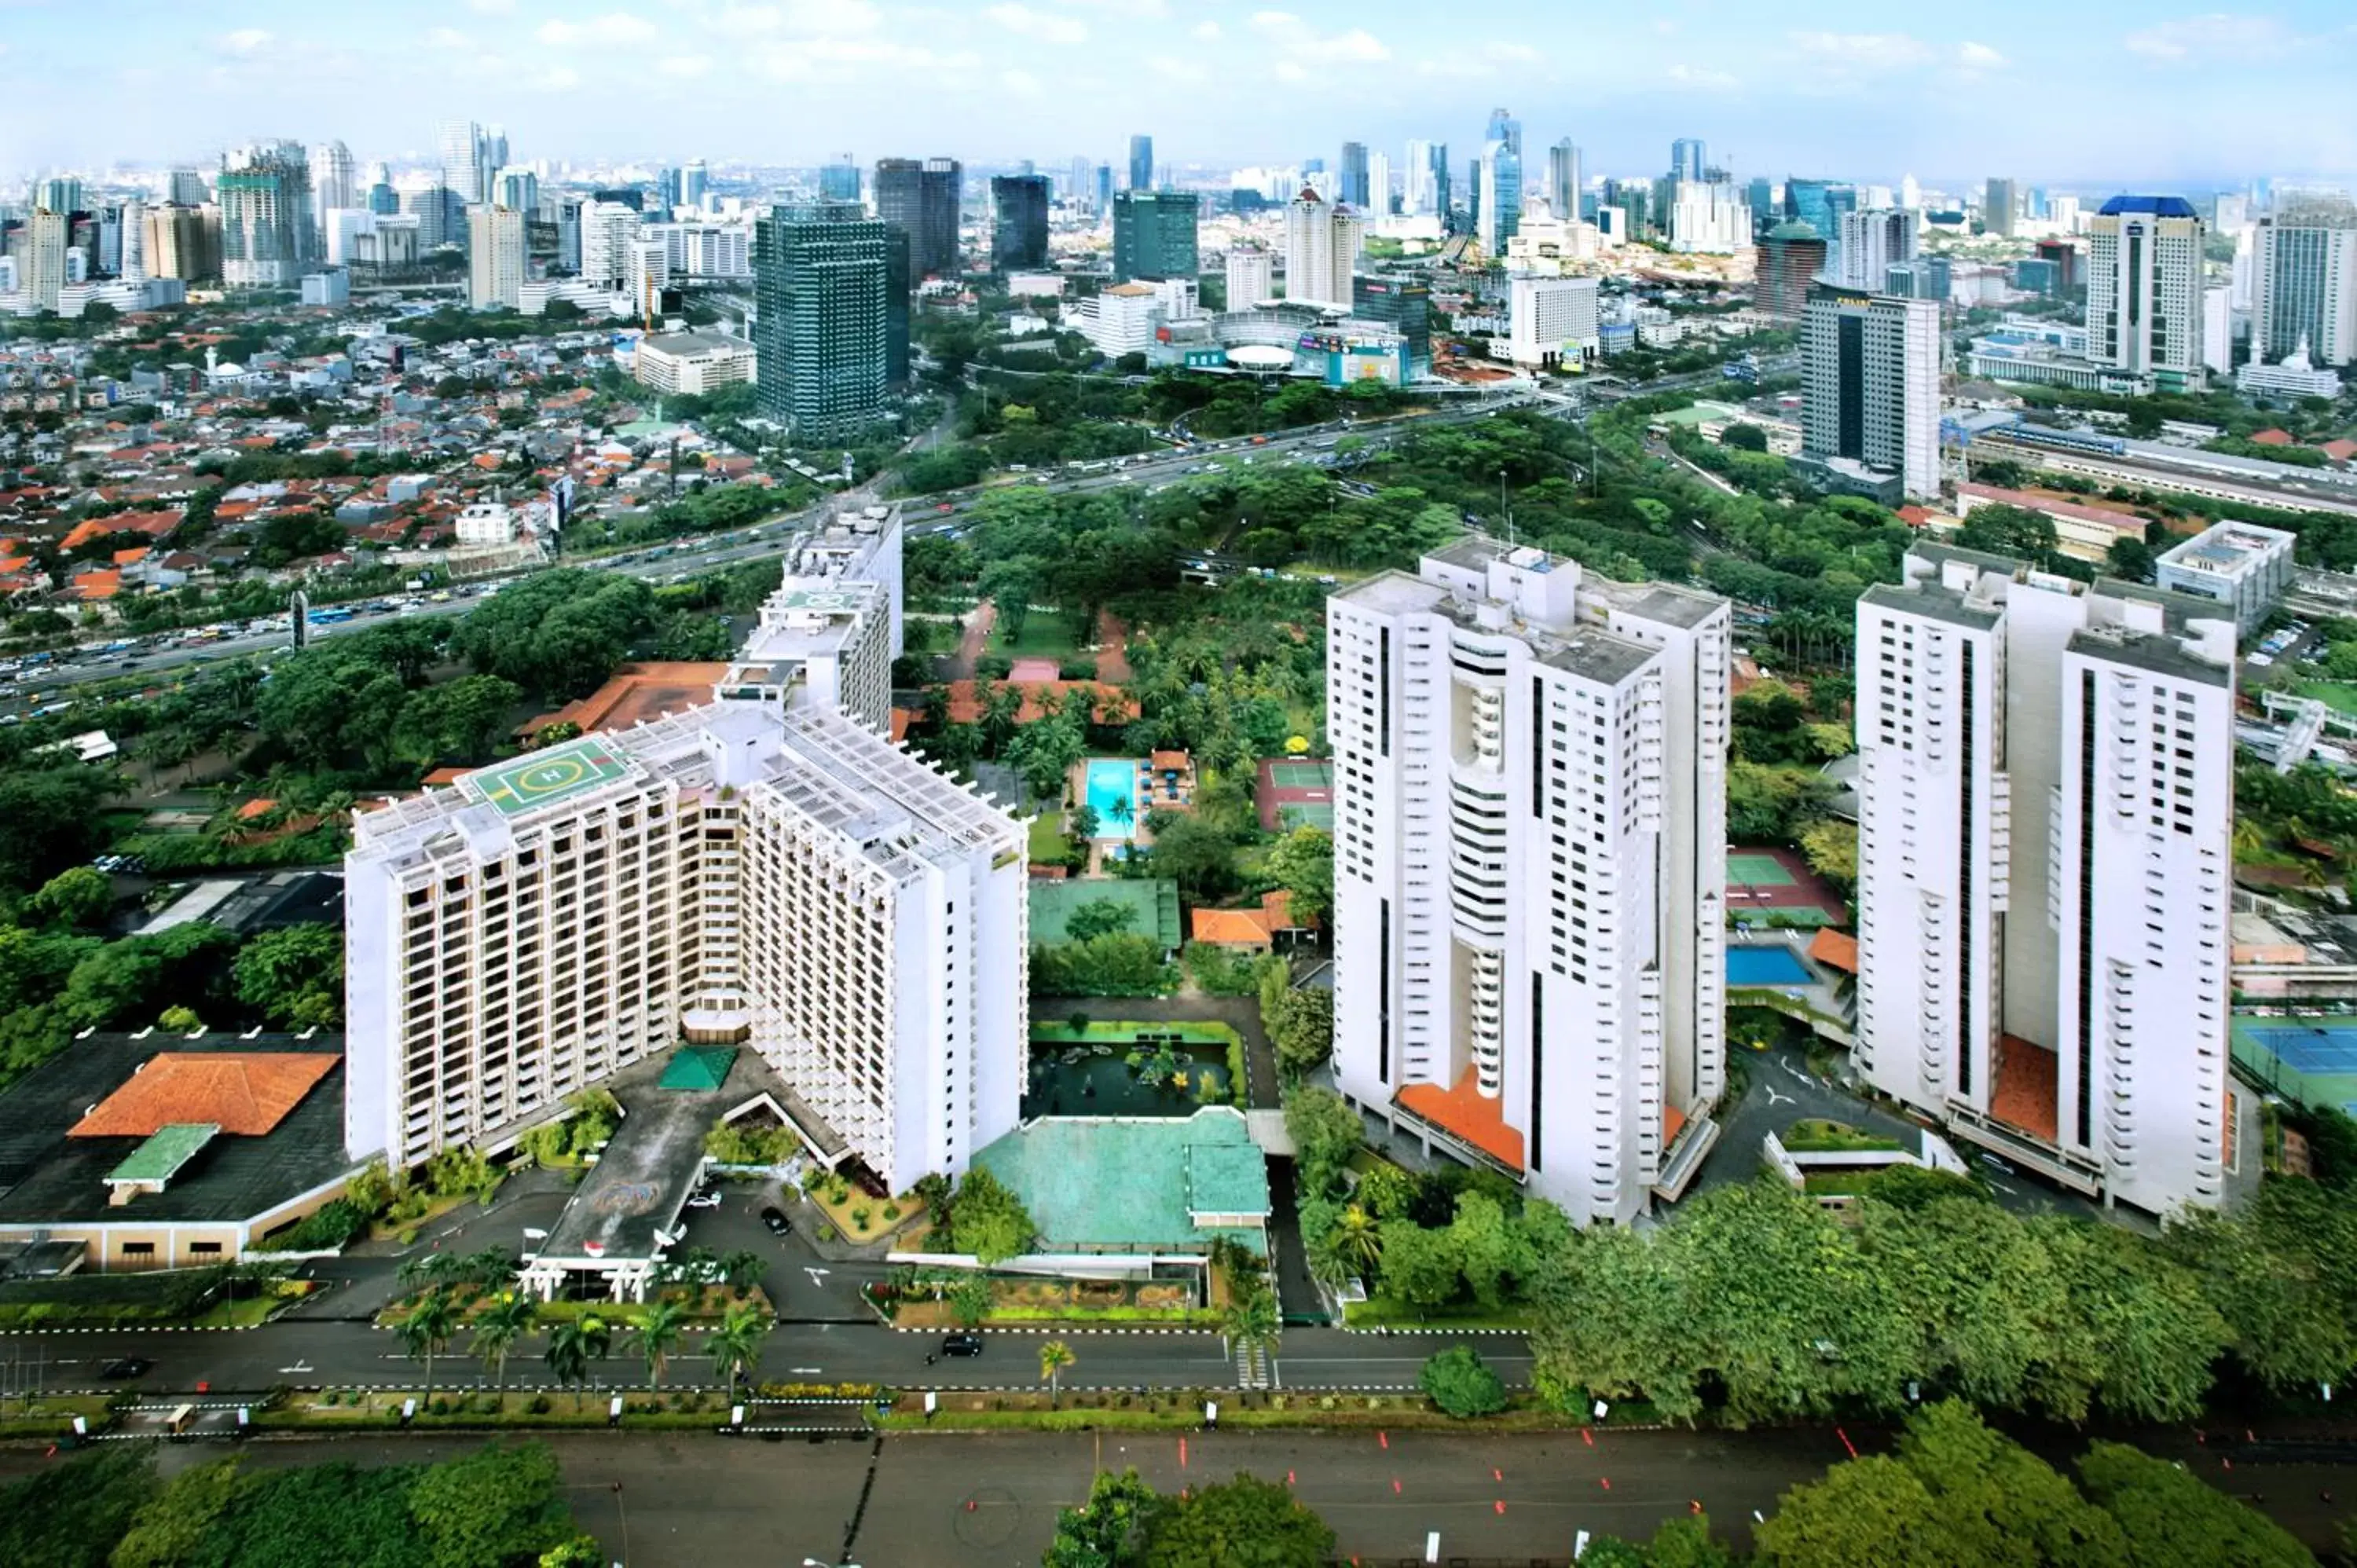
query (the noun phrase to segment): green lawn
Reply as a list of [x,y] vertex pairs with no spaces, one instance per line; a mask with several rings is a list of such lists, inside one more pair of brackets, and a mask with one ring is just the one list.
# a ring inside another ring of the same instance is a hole
[[[1425,1308],[1377,1294],[1363,1302],[1345,1304],[1344,1323],[1350,1327],[1374,1327],[1457,1329],[1496,1328],[1520,1331],[1530,1327],[1534,1318],[1530,1309],[1513,1306],[1488,1310],[1469,1302],[1436,1308]],[[1437,1342],[1432,1347],[1436,1352],[1448,1347]]]
[[2299,679],[2289,683],[2288,689],[2298,695],[2319,700],[2338,714],[2357,714],[2357,683],[2312,679]]
[[1009,657],[1050,657],[1060,659],[1078,651],[1080,646],[1068,621],[1060,616],[1035,611],[1027,616],[1020,637],[1009,639],[1001,628],[995,627],[987,640],[985,652]]
[[1904,1145],[1895,1138],[1864,1132],[1845,1122],[1823,1119],[1806,1119],[1793,1123],[1779,1139],[1790,1153],[1829,1153],[1900,1151]]
[[1028,858],[1035,863],[1060,864],[1066,861],[1071,853],[1071,845],[1060,828],[1061,812],[1048,810],[1033,820],[1028,830]]
[[[1232,1027],[1217,1022],[1164,1021],[1146,1022],[1092,1021],[1083,1031],[1074,1031],[1066,1020],[1075,1013],[1087,1014],[1089,998],[1060,999],[1036,1008],[1028,1036],[1036,1043],[1064,1044],[1103,1042],[1132,1046],[1140,1033],[1176,1037],[1184,1042],[1226,1044],[1237,1043],[1241,1037]],[[1050,1005],[1061,1007],[1061,1015],[1049,1020],[1039,1015]]]

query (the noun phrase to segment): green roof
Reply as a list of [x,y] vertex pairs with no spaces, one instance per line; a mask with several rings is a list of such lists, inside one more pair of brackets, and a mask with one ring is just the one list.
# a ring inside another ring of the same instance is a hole
[[1065,1251],[1085,1246],[1124,1245],[1196,1250],[1222,1235],[1261,1248],[1266,1241],[1258,1228],[1200,1228],[1190,1216],[1209,1212],[1266,1216],[1272,1208],[1265,1165],[1242,1113],[1229,1107],[1205,1107],[1188,1118],[1042,1118],[981,1149],[974,1158],[1019,1196],[1039,1229],[1040,1251]]
[[714,1092],[723,1088],[739,1048],[728,1046],[685,1046],[676,1052],[659,1077],[658,1089],[691,1092]]
[[145,1140],[107,1176],[106,1182],[161,1184],[169,1180],[221,1133],[218,1123],[178,1123],[166,1125]]
[[561,745],[534,751],[475,770],[464,777],[464,787],[508,816],[516,816],[627,776],[631,767],[605,738],[590,735]]
[[1157,938],[1159,947],[1173,950],[1181,945],[1178,897],[1175,882],[1168,879],[1085,878],[1066,880],[1033,879],[1029,890],[1030,940],[1036,945],[1051,945],[1067,940],[1067,924],[1072,913],[1083,905],[1099,900],[1112,900],[1134,911],[1129,930]]

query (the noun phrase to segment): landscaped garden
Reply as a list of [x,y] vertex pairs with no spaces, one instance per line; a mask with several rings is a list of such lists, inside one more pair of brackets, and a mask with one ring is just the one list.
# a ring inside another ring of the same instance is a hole
[[1189,1115],[1203,1104],[1243,1104],[1246,1081],[1243,1037],[1230,1026],[1195,1021],[1099,1023],[1077,1014],[1060,1023],[1035,1021],[1031,1033],[1031,1069],[1023,1115]]

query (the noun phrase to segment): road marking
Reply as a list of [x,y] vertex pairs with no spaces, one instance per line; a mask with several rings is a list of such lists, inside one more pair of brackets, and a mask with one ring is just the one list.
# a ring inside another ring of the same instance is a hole
[[1796,1097],[1779,1094],[1771,1085],[1762,1085],[1771,1107],[1782,1103],[1797,1103]]
[[307,1373],[315,1369],[305,1360],[299,1359],[296,1363],[291,1366],[283,1367],[278,1369],[282,1374],[296,1374]]
[[804,1266],[803,1272],[810,1275],[814,1287],[832,1272],[823,1267]]
[[794,1375],[812,1375],[823,1372],[823,1369],[820,1367],[795,1367],[788,1369]]

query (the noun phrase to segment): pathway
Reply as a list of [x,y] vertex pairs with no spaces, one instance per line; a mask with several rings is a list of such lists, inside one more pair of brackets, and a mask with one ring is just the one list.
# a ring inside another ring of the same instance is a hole
[[985,651],[988,637],[996,619],[995,607],[985,599],[966,615],[958,646],[954,652],[947,656],[938,678],[945,682],[974,679],[977,662]]
[[1100,611],[1098,627],[1097,679],[1102,683],[1125,686],[1133,679],[1133,673],[1125,653],[1128,628],[1125,624],[1109,611]]

